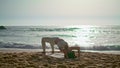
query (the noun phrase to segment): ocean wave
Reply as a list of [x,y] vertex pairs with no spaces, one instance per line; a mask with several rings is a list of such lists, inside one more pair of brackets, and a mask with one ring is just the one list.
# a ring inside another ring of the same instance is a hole
[[61,34],[51,35],[46,35],[48,34],[44,35],[46,34],[42,35],[36,35],[36,37],[50,37],[48,36],[53,37],[68,37],[66,38],[71,37],[69,38],[78,37],[74,35]]
[[17,43],[13,43],[9,42],[5,43],[6,42],[0,42],[0,48],[14,48],[27,49],[41,49],[42,47],[40,45],[36,46],[27,44]]
[[73,31],[81,28],[30,28],[31,31]]
[[51,35],[53,36],[57,37],[55,36],[60,37],[78,37],[74,35]]

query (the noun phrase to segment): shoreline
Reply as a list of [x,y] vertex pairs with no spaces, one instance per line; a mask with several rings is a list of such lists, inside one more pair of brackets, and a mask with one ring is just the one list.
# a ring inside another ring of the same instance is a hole
[[[26,49],[12,48],[0,48],[0,52],[8,53],[12,53],[17,52],[15,53],[26,52],[42,52],[42,49]],[[111,51],[106,51],[92,50],[81,50],[81,52],[88,52],[95,53],[99,53],[112,54],[116,54],[120,55],[120,51],[110,50]],[[46,49],[47,52],[51,51],[51,49]],[[57,49],[55,49],[55,51],[60,51]]]

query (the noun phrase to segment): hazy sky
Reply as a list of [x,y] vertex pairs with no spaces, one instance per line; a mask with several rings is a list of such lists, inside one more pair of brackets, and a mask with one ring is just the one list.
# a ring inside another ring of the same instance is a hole
[[0,0],[0,25],[58,25],[62,26],[67,25],[120,25],[120,0]]

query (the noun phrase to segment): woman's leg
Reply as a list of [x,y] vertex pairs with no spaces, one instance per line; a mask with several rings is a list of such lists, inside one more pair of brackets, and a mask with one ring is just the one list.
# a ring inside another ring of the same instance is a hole
[[45,42],[45,38],[42,38],[42,42],[41,40],[43,52],[45,55],[46,51],[45,50],[46,46]]
[[52,49],[52,53],[54,53],[54,43],[50,43]]

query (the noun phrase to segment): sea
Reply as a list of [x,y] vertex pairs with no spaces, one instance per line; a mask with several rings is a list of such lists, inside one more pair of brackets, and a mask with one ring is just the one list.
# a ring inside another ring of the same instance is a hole
[[[96,26],[84,25],[81,25],[77,26],[4,26],[8,29],[1,29],[0,32],[0,48],[5,48],[6,50],[6,48],[29,49],[37,49],[42,48],[41,45],[41,38],[44,37],[58,37],[64,39],[67,43],[68,41],[69,46],[74,46],[87,47],[85,48],[96,46],[120,46],[120,25],[115,26],[117,25],[112,26],[114,25],[108,26]],[[49,42],[48,44],[47,42],[46,44],[49,49],[50,45]]]

